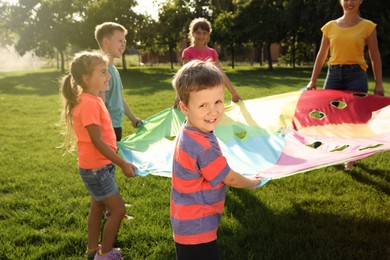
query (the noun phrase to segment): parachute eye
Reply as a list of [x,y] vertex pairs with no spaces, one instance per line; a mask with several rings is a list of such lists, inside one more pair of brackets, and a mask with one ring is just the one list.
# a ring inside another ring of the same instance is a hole
[[349,147],[349,145],[344,145],[342,146],[337,148],[330,151],[331,152],[335,152],[342,151]]
[[241,139],[244,139],[246,137],[247,133],[246,131],[240,131],[242,132],[237,132],[236,131],[235,136]]
[[314,110],[310,112],[309,115],[311,117],[315,119],[321,120],[326,117],[325,113],[324,113],[320,111]]
[[317,149],[319,147],[323,144],[321,141],[315,141],[315,142],[311,144],[307,144],[305,145],[311,148]]
[[332,106],[338,109],[345,109],[347,107],[347,103],[346,103],[342,101],[337,100],[330,102],[331,106]]
[[361,148],[358,150],[361,151],[371,149],[377,148],[383,145],[384,144],[375,144],[377,145],[373,145]]

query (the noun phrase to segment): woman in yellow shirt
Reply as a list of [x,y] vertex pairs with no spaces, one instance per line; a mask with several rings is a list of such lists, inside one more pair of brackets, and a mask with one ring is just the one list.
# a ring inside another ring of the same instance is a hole
[[[384,90],[382,80],[382,64],[377,41],[376,24],[360,16],[359,8],[363,0],[338,0],[343,9],[343,16],[335,20],[330,21],[321,28],[323,34],[319,51],[316,58],[312,73],[311,79],[307,86],[308,90],[316,89],[316,85],[318,77],[330,51],[327,74],[323,89],[347,90],[368,93],[368,81],[366,71],[368,67],[364,57],[364,50],[367,45],[375,80],[374,94],[384,96]],[[350,169],[354,166],[354,161],[344,163],[345,171]]]
[[374,93],[377,95],[384,95],[384,90],[382,80],[382,64],[377,41],[376,24],[368,20],[362,18],[359,14],[359,8],[363,0],[339,0],[343,10],[343,16],[335,20],[330,21],[321,28],[323,34],[320,48],[315,61],[312,74],[311,79],[307,86],[307,90],[316,89],[316,84],[318,77],[330,51],[330,57],[328,63],[328,71],[324,85],[324,89],[350,90],[368,93],[368,82],[366,70],[368,66],[364,58],[364,51],[365,45],[367,45],[375,80],[375,86]]

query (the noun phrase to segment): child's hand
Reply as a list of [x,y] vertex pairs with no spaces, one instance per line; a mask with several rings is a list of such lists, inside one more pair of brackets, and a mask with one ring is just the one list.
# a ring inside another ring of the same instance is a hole
[[235,103],[240,101],[241,99],[241,97],[236,93],[232,95],[232,101],[235,102]]
[[142,124],[143,126],[143,120],[142,120],[138,118],[137,117],[136,121],[133,121],[132,124],[134,128],[139,128]]
[[256,184],[251,188],[256,189],[262,186],[267,183],[270,179],[271,178],[261,177],[256,177]]
[[316,88],[316,84],[314,82],[310,81],[307,85],[306,88],[308,90],[315,90]]
[[122,166],[120,166],[125,176],[130,177],[134,177],[136,176],[134,171],[138,168],[137,167],[130,163],[127,163],[127,162]]

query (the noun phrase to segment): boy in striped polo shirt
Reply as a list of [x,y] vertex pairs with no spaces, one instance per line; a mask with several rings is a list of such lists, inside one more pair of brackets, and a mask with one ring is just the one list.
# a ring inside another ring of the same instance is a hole
[[180,100],[179,106],[187,118],[182,130],[178,136],[174,153],[170,210],[171,221],[176,249],[176,259],[183,259],[187,260],[194,259],[221,259],[216,241],[217,237],[217,231],[223,211],[226,193],[226,185],[238,188],[254,187],[261,183],[262,179],[248,178],[232,170],[223,156],[217,140],[213,132],[224,114],[224,85],[223,74],[211,61],[205,61],[193,60],[182,67],[175,76],[172,83]]

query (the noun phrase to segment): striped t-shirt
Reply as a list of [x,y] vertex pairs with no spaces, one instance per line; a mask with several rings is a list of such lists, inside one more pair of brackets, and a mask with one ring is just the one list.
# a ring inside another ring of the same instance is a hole
[[188,245],[205,243],[213,241],[217,239],[217,231],[223,211],[226,193],[226,187],[223,181],[226,176],[230,172],[230,168],[220,149],[218,142],[213,132],[205,133],[186,125],[178,137],[174,153],[173,164],[172,183],[170,207],[171,222],[173,229],[175,242]]

